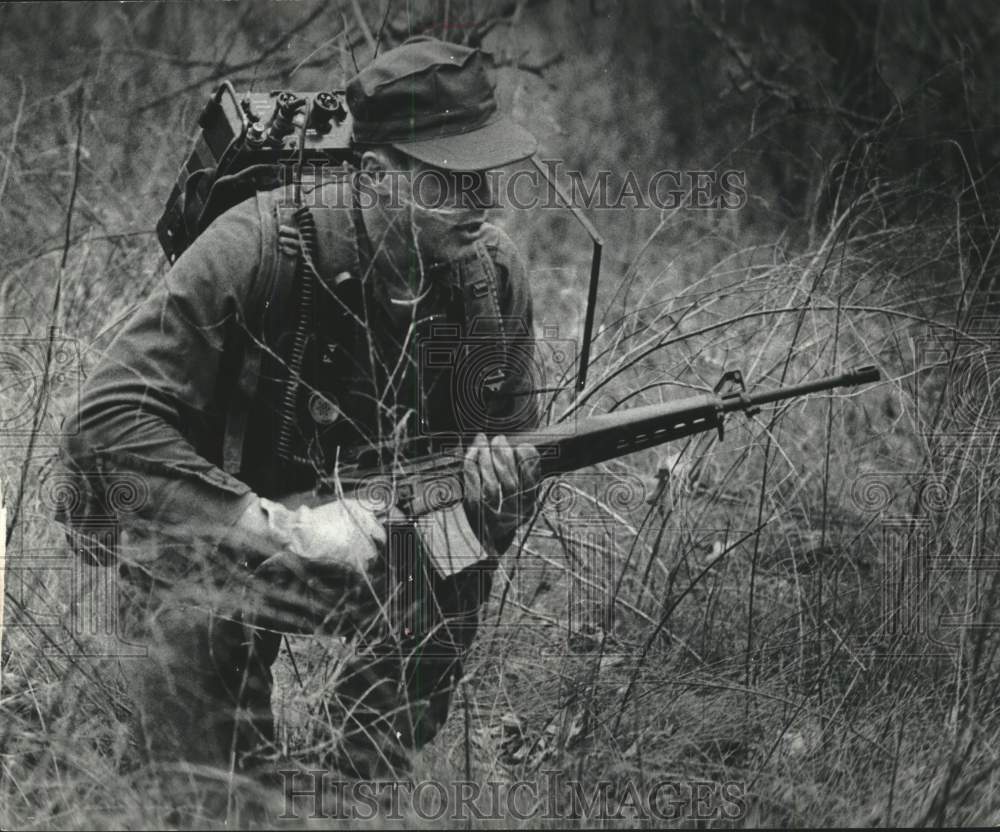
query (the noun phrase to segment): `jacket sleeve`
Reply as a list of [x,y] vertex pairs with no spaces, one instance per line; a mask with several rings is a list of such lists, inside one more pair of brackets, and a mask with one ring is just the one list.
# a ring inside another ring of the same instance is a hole
[[65,427],[62,458],[89,486],[87,491],[103,504],[100,513],[115,513],[115,486],[125,480],[136,483],[128,508],[129,523],[161,536],[171,530],[216,543],[225,542],[235,523],[257,499],[248,486],[210,462],[219,458],[219,449],[211,446],[221,434],[225,410],[219,397],[225,388],[225,349],[246,325],[248,300],[258,277],[273,265],[273,255],[263,244],[262,224],[274,221],[262,202],[253,198],[224,214],[191,245],[168,272],[162,285],[145,300],[107,350],[82,387],[80,405]]

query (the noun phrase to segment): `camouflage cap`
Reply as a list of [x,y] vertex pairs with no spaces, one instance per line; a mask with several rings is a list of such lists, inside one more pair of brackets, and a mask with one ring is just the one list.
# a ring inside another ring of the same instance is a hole
[[423,162],[444,169],[477,171],[501,166],[529,157],[537,149],[534,137],[526,130],[500,114],[492,85],[487,78],[481,51],[421,35],[408,40],[398,47],[379,56],[349,81],[346,88],[347,102],[353,117],[354,141],[360,145],[389,145]]

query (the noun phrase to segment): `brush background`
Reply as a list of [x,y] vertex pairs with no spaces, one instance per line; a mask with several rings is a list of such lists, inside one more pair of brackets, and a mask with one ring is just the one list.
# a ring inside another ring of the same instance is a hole
[[[393,44],[413,32],[477,39],[496,54],[501,105],[539,137],[540,154],[591,180],[605,170],[615,194],[629,171],[643,184],[658,170],[745,170],[748,200],[739,210],[604,209],[589,214],[607,242],[589,386],[585,398],[554,397],[550,418],[565,419],[709,390],[724,370],[738,368],[761,389],[875,362],[885,379],[867,389],[810,397],[729,425],[724,443],[709,435],[624,458],[562,481],[519,548],[506,557],[477,646],[447,728],[417,759],[417,778],[517,780],[554,768],[586,784],[698,780],[746,783],[746,825],[987,824],[999,821],[996,596],[996,291],[999,20],[991,3],[942,0],[797,2],[466,2],[359,5],[368,27]],[[118,682],[104,660],[85,656],[92,636],[64,631],[82,597],[60,528],[51,520],[54,437],[74,398],[74,380],[95,362],[128,312],[166,273],[154,230],[204,99],[223,77],[245,87],[336,88],[370,55],[351,3],[0,4],[0,310],[4,319],[0,425],[8,548],[0,723],[0,828],[157,826],[186,797],[130,774]],[[580,339],[590,244],[568,211],[506,208],[496,216],[520,245],[532,271],[538,333],[554,324],[561,339]],[[316,710],[336,668],[337,645],[295,638],[300,686],[283,652],[274,704],[290,754],[308,767],[310,747],[328,736]],[[42,383],[41,368],[48,345],[66,348],[71,369]],[[650,507],[660,470],[670,471],[666,487]],[[45,410],[17,410],[37,392]]]

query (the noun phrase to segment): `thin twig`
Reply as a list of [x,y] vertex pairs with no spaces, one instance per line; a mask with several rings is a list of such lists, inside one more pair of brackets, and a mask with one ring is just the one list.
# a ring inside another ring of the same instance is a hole
[[295,65],[287,74],[287,80],[291,80],[295,73],[304,66],[320,52],[332,44],[346,34],[345,30],[340,30],[333,36],[324,41],[318,46],[310,52]]
[[16,114],[13,122],[10,149],[6,157],[3,173],[0,177],[0,204],[2,204],[10,171],[13,163],[14,154],[16,147],[19,127],[22,119],[26,95],[26,87],[22,76],[17,76],[21,87],[21,94]]
[[288,42],[290,38],[310,25],[326,10],[325,4],[320,4],[306,18],[290,30],[284,33],[252,59],[239,64],[224,66],[197,80],[184,85],[135,108],[133,113],[140,113],[158,106],[176,97],[192,90],[198,89],[211,82],[240,71],[257,67],[269,57],[277,52]]
[[17,492],[15,496],[10,525],[6,532],[5,540],[8,545],[18,522],[27,484],[28,468],[47,409],[49,390],[49,377],[56,334],[58,328],[63,278],[71,242],[71,230],[72,218],[79,182],[79,174],[85,106],[85,88],[83,84],[79,87],[76,145],[74,159],[72,187],[66,210],[64,244],[50,315],[50,321],[40,387],[33,414],[32,428],[26,448]]
[[374,37],[364,17],[358,0],[351,0],[352,10],[358,25],[370,50],[374,54],[378,48]]

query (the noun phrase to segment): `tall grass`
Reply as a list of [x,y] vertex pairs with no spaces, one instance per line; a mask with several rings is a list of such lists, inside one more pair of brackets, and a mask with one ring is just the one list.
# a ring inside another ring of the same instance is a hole
[[[944,148],[937,168],[872,157],[900,134],[898,121],[872,127],[862,141],[840,141],[813,122],[796,134],[824,157],[808,174],[802,211],[785,234],[775,194],[794,191],[802,170],[764,142],[733,152],[728,134],[704,152],[748,163],[760,202],[735,213],[604,212],[594,220],[610,242],[587,390],[554,396],[549,418],[564,421],[709,390],[725,369],[741,368],[753,390],[791,383],[859,364],[878,364],[884,381],[867,389],[813,396],[728,422],[724,440],[708,434],[617,460],[565,479],[547,491],[539,515],[504,560],[446,730],[416,760],[414,779],[540,781],[547,769],[623,795],[629,783],[733,781],[747,789],[745,825],[997,823],[997,715],[991,696],[1000,672],[995,631],[997,458],[994,380],[996,205],[986,173],[962,146]],[[151,227],[201,97],[218,73],[280,81],[331,37],[308,27],[282,38],[317,9],[281,6],[262,24],[228,7],[104,9],[85,25],[80,12],[0,8],[7,58],[0,102],[15,117],[0,129],[0,234],[5,250],[0,286],[3,315],[24,318],[35,341],[20,352],[41,364],[57,338],[74,338],[86,373],[129,308],[164,275]],[[73,377],[56,380],[51,368],[40,391],[39,425],[2,433],[8,550],[0,735],[0,828],[162,826],[177,806],[197,808],[204,794],[153,780],[134,766],[118,663],[93,656],[100,639],[65,628],[82,602],[61,529],[51,521],[54,435],[74,400]],[[686,71],[684,60],[664,67],[624,16],[615,31],[557,29],[567,60],[541,76],[505,68],[500,93],[516,106],[539,99],[543,141],[587,173],[628,154],[644,172],[663,166],[663,146],[696,155],[652,90],[643,93],[659,132],[616,123],[617,109],[643,80]],[[536,322],[577,337],[587,246],[561,213],[507,213],[502,218],[535,267]],[[321,709],[344,646],[330,640],[295,638],[277,661],[274,708],[289,759],[307,769],[330,737]],[[561,6],[528,6],[496,35],[501,48],[544,41]],[[29,57],[43,22],[70,43],[70,59]],[[590,95],[588,133],[567,92],[575,72]],[[292,76],[307,89],[319,83],[322,52]],[[375,822],[432,826],[412,813]],[[566,790],[551,797],[569,817],[575,808]],[[625,35],[636,40],[635,54],[613,57]],[[14,413],[13,389],[5,390],[3,414]],[[589,53],[612,64],[609,80]]]

